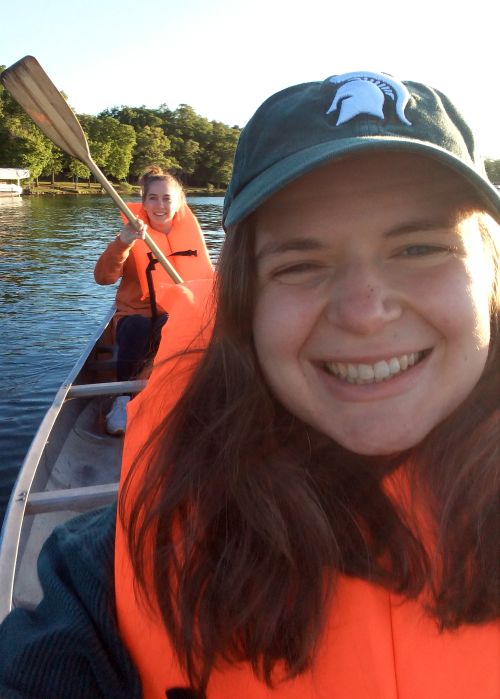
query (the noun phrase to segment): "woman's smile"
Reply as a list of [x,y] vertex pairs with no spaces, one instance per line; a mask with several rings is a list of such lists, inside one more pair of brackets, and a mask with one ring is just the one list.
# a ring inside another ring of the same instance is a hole
[[[339,363],[335,362],[333,371],[331,362],[314,363],[308,379],[310,388],[317,382],[317,387],[314,392],[317,398],[321,395],[322,399],[318,401],[318,405],[322,405],[323,418],[327,415],[326,408],[330,401],[335,401],[336,409],[353,410],[357,405],[365,411],[364,416],[370,415],[373,406],[375,419],[378,410],[383,411],[386,419],[392,419],[392,415],[397,415],[400,408],[395,407],[397,401],[407,402],[412,391],[416,391],[429,380],[425,372],[432,372],[432,352],[400,354],[404,368],[385,377],[380,377],[380,373],[386,373],[386,366],[379,373],[379,377],[368,378],[375,373],[374,367],[383,363],[390,364],[384,360],[373,364],[341,363],[347,369],[341,368],[342,373],[349,374],[343,377],[338,369]],[[412,355],[420,354],[418,359],[414,356],[412,361]],[[351,420],[356,414],[351,412]],[[392,365],[396,370],[396,361]],[[404,411],[399,416],[403,417]]]
[[423,358],[429,354],[429,351],[415,351],[368,363],[354,360],[332,361],[325,361],[323,365],[326,371],[335,376],[341,380],[351,384],[368,384],[377,383],[390,380],[401,373],[406,371],[420,362]]

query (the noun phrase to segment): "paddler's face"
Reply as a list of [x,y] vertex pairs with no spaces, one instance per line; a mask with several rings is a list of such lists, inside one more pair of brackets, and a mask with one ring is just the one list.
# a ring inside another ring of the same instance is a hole
[[143,206],[148,215],[151,226],[158,231],[168,233],[171,227],[174,216],[178,208],[179,200],[179,194],[177,188],[171,183],[162,180],[158,180],[151,183],[143,202]]
[[258,210],[256,220],[257,290],[254,320],[254,340],[259,362],[273,394],[289,411],[350,450],[362,454],[389,454],[413,447],[463,402],[479,380],[486,362],[490,337],[490,302],[494,273],[491,255],[484,245],[476,214],[460,211],[470,194],[462,182],[428,159],[409,155],[365,155],[316,170],[284,188]]

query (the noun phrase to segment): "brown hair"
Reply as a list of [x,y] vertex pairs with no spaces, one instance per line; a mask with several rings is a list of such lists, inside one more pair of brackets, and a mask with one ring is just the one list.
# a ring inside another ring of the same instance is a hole
[[145,169],[140,178],[139,183],[141,187],[142,201],[144,202],[147,196],[149,188],[154,181],[164,181],[172,185],[177,191],[179,195],[179,209],[186,203],[185,194],[182,185],[178,179],[171,174],[165,171],[160,167],[156,165],[151,165]]
[[[253,346],[252,323],[255,291],[254,228],[251,218],[234,230],[229,229],[219,263],[216,318],[213,336],[183,396],[141,456],[149,461],[145,478],[126,525],[131,558],[143,593],[156,600],[173,645],[193,687],[203,693],[216,660],[248,661],[259,676],[272,686],[277,662],[283,662],[289,677],[309,668],[324,624],[324,607],[334,591],[336,576],[342,573],[377,583],[413,599],[426,587],[430,591],[428,609],[441,628],[453,628],[465,623],[481,623],[498,616],[498,435],[499,299],[492,300],[492,336],[489,358],[480,381],[464,404],[412,451],[392,457],[366,457],[350,453],[292,416],[273,398],[260,371]],[[416,509],[432,527],[436,552],[430,553],[412,511],[402,511],[385,490],[385,477],[403,463],[408,466],[408,483]],[[154,591],[148,589],[146,545],[151,536],[154,542]],[[498,249],[486,217],[481,218],[484,243],[492,249],[498,274]]]

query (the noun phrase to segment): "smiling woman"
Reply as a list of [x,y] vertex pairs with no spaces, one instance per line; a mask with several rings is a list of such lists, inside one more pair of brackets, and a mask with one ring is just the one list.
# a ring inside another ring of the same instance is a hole
[[[214,333],[185,392],[171,413],[163,402],[173,382],[159,364],[142,398],[131,406],[132,431],[126,444],[116,544],[116,595],[120,633],[137,666],[146,697],[159,697],[163,688],[190,687],[209,699],[242,696],[275,699],[377,699],[495,698],[500,688],[496,526],[498,416],[499,196],[485,176],[468,127],[443,95],[419,83],[399,83],[395,92],[383,74],[351,73],[315,83],[293,86],[267,99],[241,134],[225,204],[226,239],[219,262]],[[358,84],[368,81],[380,94],[375,108]],[[137,583],[153,612],[148,619],[142,610]],[[331,109],[337,90],[346,85],[336,111]],[[167,656],[169,671],[157,672]],[[140,639],[152,639],[146,654]]]
[[[136,378],[155,354],[159,344],[161,331],[168,318],[168,311],[157,302],[162,286],[170,282],[161,269],[156,269],[148,249],[143,242],[147,230],[163,253],[172,258],[174,267],[184,279],[211,277],[213,270],[204,239],[197,221],[187,205],[183,189],[178,180],[157,166],[150,166],[141,177],[142,206],[131,206],[142,223],[142,229],[138,231],[128,223],[100,257],[95,267],[94,276],[98,284],[112,284],[122,277],[116,296],[117,309],[114,319],[116,329],[117,359],[117,381],[126,381]],[[131,396],[125,395],[116,398],[107,417],[107,429],[110,434],[120,435],[124,433],[127,419],[126,408]]]

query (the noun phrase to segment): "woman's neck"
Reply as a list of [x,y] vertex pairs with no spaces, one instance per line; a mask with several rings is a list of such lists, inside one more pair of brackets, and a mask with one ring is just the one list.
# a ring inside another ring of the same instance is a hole
[[172,221],[167,224],[159,226],[154,229],[161,233],[163,233],[167,235],[169,234],[172,228]]

